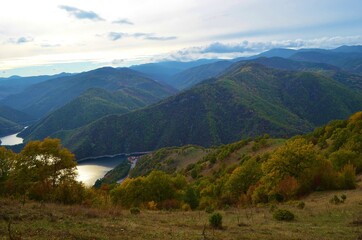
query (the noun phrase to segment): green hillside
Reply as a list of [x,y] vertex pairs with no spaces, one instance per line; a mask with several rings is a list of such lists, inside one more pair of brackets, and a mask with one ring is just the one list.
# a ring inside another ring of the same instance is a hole
[[6,106],[0,105],[0,136],[4,136],[12,134],[18,132],[28,125],[34,121],[29,115],[19,111]]
[[25,112],[37,118],[41,118],[50,113],[74,99],[90,88],[100,88],[111,91],[127,89],[143,91],[156,98],[163,98],[169,96],[175,92],[175,90],[164,86],[146,77],[141,73],[125,68],[116,69],[114,68],[106,67],[70,76],[53,79],[37,84],[30,86],[22,92],[18,94],[12,95],[2,100],[2,103],[11,107]]
[[145,92],[129,89],[124,89],[114,92],[109,92],[105,90],[97,88],[93,88],[88,90],[80,96],[70,102],[28,128],[20,134],[27,140],[34,139],[42,139],[46,137],[51,136],[61,131],[74,129],[85,125],[102,117],[112,114],[123,114],[138,108],[143,107],[160,99],[157,97]]
[[1,137],[15,133],[20,131],[24,128],[23,126],[8,120],[4,118],[0,117],[0,137]]
[[214,63],[206,64],[188,69],[176,74],[171,77],[172,81],[172,86],[173,86],[180,90],[189,88],[201,82],[206,79],[218,76],[230,66],[232,65],[232,62],[228,61],[219,61]]
[[234,68],[222,77],[205,82],[187,91],[144,109],[120,116],[110,116],[97,121],[83,128],[61,135],[65,145],[71,149],[79,158],[106,154],[152,150],[167,146],[179,146],[190,144],[209,146],[232,142],[244,137],[255,136],[267,133],[272,136],[281,137],[290,136],[310,131],[314,126],[323,124],[332,119],[345,118],[361,108],[362,98],[361,94],[328,77],[314,73],[286,71],[270,69],[257,64],[249,64]]

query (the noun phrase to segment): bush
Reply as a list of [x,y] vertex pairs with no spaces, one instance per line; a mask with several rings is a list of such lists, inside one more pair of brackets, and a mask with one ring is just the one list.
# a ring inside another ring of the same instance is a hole
[[336,195],[334,195],[334,197],[330,199],[330,203],[334,204],[338,205],[336,204],[344,203],[347,197],[345,194],[342,194],[340,198]]
[[297,204],[297,208],[302,209],[304,209],[305,205],[306,204],[302,201]]
[[215,229],[222,229],[222,215],[219,213],[215,213],[211,215],[209,219],[210,226]]
[[290,221],[294,220],[295,217],[293,213],[287,210],[283,209],[279,209],[275,211],[273,215],[273,218],[279,221]]
[[337,195],[333,195],[335,196],[331,198],[329,202],[336,205],[342,203],[343,202]]
[[348,197],[344,194],[342,194],[341,197],[342,202],[344,203],[347,198]]
[[140,214],[140,209],[135,207],[134,207],[130,209],[130,213],[134,215],[136,215]]

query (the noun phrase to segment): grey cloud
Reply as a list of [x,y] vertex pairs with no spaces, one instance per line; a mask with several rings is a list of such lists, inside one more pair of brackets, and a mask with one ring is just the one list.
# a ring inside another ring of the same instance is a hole
[[244,41],[237,43],[229,43],[217,42],[204,46],[199,46],[187,48],[181,50],[170,54],[165,60],[173,60],[188,61],[201,58],[234,58],[244,56],[248,56],[257,54],[274,48],[289,48],[293,49],[308,48],[334,48],[344,44],[351,45],[362,44],[362,36],[357,36],[343,37],[337,36],[335,37],[328,37],[313,39],[301,39],[277,41],[270,41],[258,42]]
[[17,44],[22,44],[26,43],[31,42],[34,40],[32,37],[21,37],[17,38],[11,38],[7,41],[10,43]]
[[218,42],[213,43],[201,50],[202,53],[210,53],[208,52],[217,53],[223,53],[242,52],[246,52],[251,51],[251,49],[248,45],[248,41],[245,41],[239,44],[225,44]]
[[175,36],[164,37],[152,36],[148,36],[143,39],[150,40],[163,41],[174,40],[178,38]]
[[123,59],[115,59],[110,63],[113,65],[119,65],[125,62],[125,60]]
[[110,40],[115,41],[121,39],[127,35],[127,34],[119,32],[110,32],[109,34],[108,32],[108,37]]
[[120,19],[115,21],[114,21],[111,23],[123,25],[125,24],[128,25],[133,25],[135,24],[127,19]]
[[68,12],[69,14],[70,15],[78,19],[87,19],[95,21],[104,21],[104,19],[102,18],[97,14],[92,11],[85,11],[71,6],[61,5],[60,4],[59,8]]
[[131,33],[133,34],[118,32],[111,32],[109,33],[108,34],[108,38],[113,41],[119,40],[125,37],[127,37],[140,38],[146,40],[159,41],[163,41],[174,40],[178,38],[175,36],[158,36],[153,33]]

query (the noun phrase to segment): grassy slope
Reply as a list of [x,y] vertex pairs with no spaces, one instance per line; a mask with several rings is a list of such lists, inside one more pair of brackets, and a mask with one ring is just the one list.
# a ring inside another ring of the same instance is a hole
[[130,177],[135,177],[145,175],[156,169],[161,170],[168,173],[172,173],[183,169],[187,167],[187,165],[195,163],[202,160],[202,158],[208,154],[213,149],[206,149],[202,147],[193,145],[188,145],[181,147],[173,147],[160,149],[156,151],[141,157],[138,161],[134,169],[130,173]]
[[[192,212],[142,211],[140,215],[131,215],[128,211],[113,207],[104,209],[95,209],[77,206],[67,206],[51,204],[45,204],[30,202],[23,206],[14,200],[0,199],[0,217],[0,239],[8,239],[7,220],[8,215],[13,218],[11,227],[14,237],[21,237],[25,239],[165,239],[204,239],[202,233],[205,225],[207,226],[209,214],[197,211]],[[207,239],[298,239],[313,240],[326,239],[330,240],[355,239],[362,234],[362,216],[361,181],[358,189],[346,191],[318,192],[312,194],[303,200],[306,205],[303,210],[296,208],[296,202],[291,202],[278,205],[279,208],[289,209],[297,216],[293,222],[279,222],[273,219],[268,206],[261,206],[243,209],[229,209],[222,212],[224,230],[213,230],[206,226],[205,233]],[[345,204],[334,205],[328,202],[333,196],[346,194],[347,198]]]

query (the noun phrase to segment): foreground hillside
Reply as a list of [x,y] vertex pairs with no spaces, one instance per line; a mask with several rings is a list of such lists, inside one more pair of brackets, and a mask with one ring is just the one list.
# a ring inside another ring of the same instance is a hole
[[[321,240],[353,240],[362,238],[362,204],[361,193],[361,181],[357,190],[322,192],[316,192],[302,200],[305,204],[304,209],[296,208],[298,202],[289,202],[276,205],[277,208],[290,209],[296,216],[296,220],[289,222],[280,222],[273,219],[270,205],[262,205],[257,207],[237,208],[232,208],[220,211],[223,217],[223,230],[213,230],[208,225],[209,214],[203,211],[191,211],[187,212],[173,211],[156,211],[144,210],[138,215],[133,215],[127,210],[123,210],[119,207],[101,208],[93,208],[82,206],[69,206],[29,202],[24,205],[14,200],[0,199],[0,239],[9,239],[9,221],[10,223],[10,233],[13,239],[94,239],[178,239],[183,240],[206,239],[218,239],[222,240],[229,239],[268,239],[282,240],[286,239]],[[336,205],[329,202],[335,195],[339,196],[343,194],[347,196],[346,202]]]
[[333,79],[316,73],[287,71],[268,68],[258,64],[248,64],[232,68],[228,73],[217,79],[212,79],[157,104],[122,116],[110,116],[99,120],[61,137],[65,146],[69,147],[79,158],[108,154],[154,150],[165,146],[180,146],[188,144],[194,144],[207,147],[236,141],[241,138],[258,136],[267,133],[275,137],[286,137],[311,131],[313,127],[322,125],[333,119],[345,118],[354,112],[360,110],[362,103],[362,94]]

